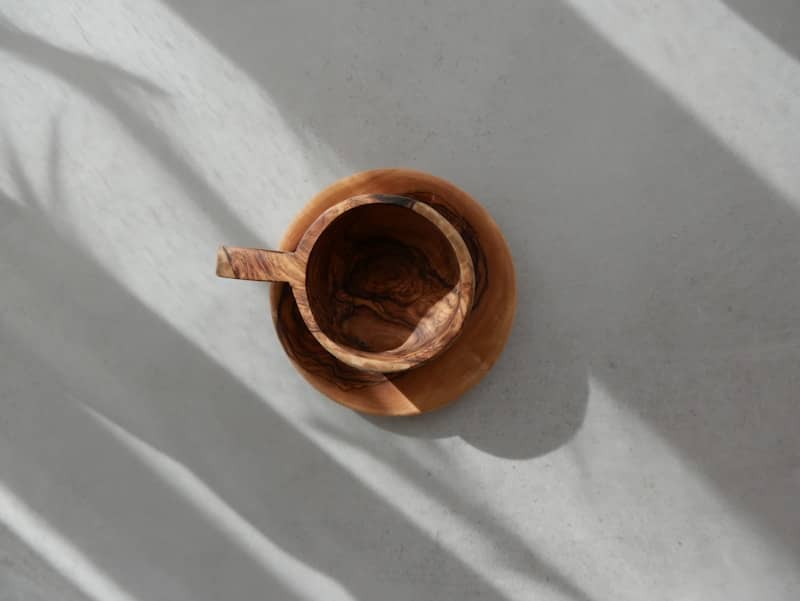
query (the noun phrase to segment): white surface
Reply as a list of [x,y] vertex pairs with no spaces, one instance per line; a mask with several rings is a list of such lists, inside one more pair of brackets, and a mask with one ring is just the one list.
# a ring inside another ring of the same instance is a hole
[[[800,133],[800,8],[792,0],[680,2],[403,2],[21,1],[5,0],[0,41],[0,190],[0,599],[203,600],[275,599],[388,601],[501,599],[793,601],[800,598]],[[354,171],[391,164],[416,167],[449,178],[482,200],[506,233],[518,266],[521,306],[511,341],[496,370],[465,399],[438,414],[402,421],[363,418],[324,399],[294,373],[269,323],[266,287],[214,278],[214,253],[218,243],[274,246],[294,214],[320,187]]]

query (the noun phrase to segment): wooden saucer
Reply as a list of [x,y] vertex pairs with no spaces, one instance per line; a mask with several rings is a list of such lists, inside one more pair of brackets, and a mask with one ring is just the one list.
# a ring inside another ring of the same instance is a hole
[[419,414],[437,409],[455,400],[480,380],[496,362],[509,336],[516,306],[516,283],[512,259],[507,243],[493,219],[472,197],[448,182],[423,172],[406,169],[380,169],[355,174],[336,182],[319,193],[307,204],[289,227],[280,246],[281,251],[294,251],[302,235],[320,214],[336,203],[360,194],[393,194],[420,200],[434,207],[454,225],[468,246],[475,269],[475,292],[472,310],[464,323],[461,334],[447,350],[427,363],[409,371],[383,374],[358,370],[341,362],[323,348],[306,328],[288,284],[272,283],[270,297],[274,323],[284,349],[302,375],[317,389],[335,401],[359,412],[394,416]]

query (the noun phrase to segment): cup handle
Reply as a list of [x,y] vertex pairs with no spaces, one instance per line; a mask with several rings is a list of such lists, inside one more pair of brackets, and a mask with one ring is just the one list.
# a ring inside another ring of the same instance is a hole
[[217,263],[216,274],[220,277],[254,281],[287,282],[291,284],[300,284],[304,279],[304,270],[300,260],[295,253],[260,249],[225,246],[221,246],[217,252]]

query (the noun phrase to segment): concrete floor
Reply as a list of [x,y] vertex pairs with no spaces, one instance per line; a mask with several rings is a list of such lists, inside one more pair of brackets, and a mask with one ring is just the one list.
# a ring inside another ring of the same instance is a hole
[[[214,2],[210,0],[7,0],[0,5],[0,510],[0,599],[413,601],[437,600],[794,601],[800,597],[800,39],[800,6],[792,0],[457,2]],[[507,234],[518,268],[520,308],[510,344],[491,376],[458,403],[437,414],[399,421],[361,417],[320,397],[290,367],[269,321],[266,286],[215,279],[214,256],[218,243],[274,246],[294,214],[321,187],[356,170],[393,165],[417,167],[450,179],[480,198]]]

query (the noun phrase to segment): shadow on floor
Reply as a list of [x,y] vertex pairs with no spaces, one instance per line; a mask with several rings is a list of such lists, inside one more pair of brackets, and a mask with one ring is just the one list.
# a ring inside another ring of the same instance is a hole
[[[800,521],[791,507],[791,466],[800,453],[794,425],[800,422],[795,369],[800,353],[797,317],[800,306],[800,220],[795,210],[652,81],[562,5],[515,5],[508,11],[477,2],[422,7],[412,12],[395,3],[346,3],[311,11],[306,1],[259,7],[239,1],[219,16],[212,1],[167,3],[201,34],[263,86],[301,137],[322,141],[355,170],[400,164],[421,168],[453,180],[482,200],[507,234],[518,267],[520,311],[510,345],[493,374],[462,401],[440,413],[400,422],[371,419],[372,423],[404,435],[425,438],[457,436],[490,453],[505,457],[532,457],[558,447],[577,431],[584,417],[589,372],[645,420],[770,534],[796,553],[800,552]],[[760,12],[781,23],[776,10]]]
[[[446,590],[455,585],[459,598],[504,599],[497,587],[467,565],[431,532],[426,532],[348,472],[205,353],[125,290],[69,233],[52,224],[63,203],[55,170],[51,168],[50,198],[39,197],[10,146],[10,170],[17,192],[0,196],[0,220],[6,227],[0,243],[7,312],[0,323],[4,353],[0,379],[7,387],[0,397],[15,416],[13,428],[0,422],[0,472],[4,485],[120,588],[134,598],[209,599],[251,598],[256,590],[284,599],[308,598],[316,580],[357,599],[423,599],[432,588]],[[591,598],[528,545],[510,535],[494,533],[491,515],[472,515],[483,523],[487,537],[500,536],[509,548],[509,564],[523,566],[528,581],[545,583],[569,598],[586,601]],[[61,162],[54,128],[51,159],[56,166]]]
[[[483,201],[508,236],[518,268],[520,311],[510,345],[494,372],[465,399],[440,413],[401,422],[373,420],[371,424],[423,440],[454,436],[498,457],[529,458],[557,449],[579,430],[586,412],[588,374],[602,381],[613,396],[639,414],[771,537],[797,556],[800,536],[789,469],[799,456],[797,391],[800,225],[796,212],[657,87],[561,5],[518,5],[506,12],[475,1],[411,12],[399,5],[346,2],[321,8],[301,2],[268,5],[233,1],[221,12],[213,1],[169,1],[169,5],[269,92],[300,136],[327,144],[356,170],[403,163],[454,180]],[[52,229],[16,169],[21,198],[4,198],[3,223],[15,223],[2,240],[4,282],[14,287],[16,317],[24,308],[37,319],[4,325],[4,350],[18,357],[0,366],[23,388],[2,397],[30,405],[28,428],[3,437],[3,480],[127,589],[146,598],[166,590],[195,599],[232,598],[257,588],[293,594],[284,582],[249,555],[120,448],[117,440],[75,408],[84,402],[142,443],[184,465],[269,543],[344,586],[355,598],[424,598],[436,586],[458,581],[460,598],[502,598],[494,587],[344,470],[210,358],[118,285],[76,244]],[[1,47],[96,97],[193,192],[204,185],[155,128],[94,78],[106,77],[106,68],[19,32],[2,34]],[[547,580],[567,598],[590,598],[526,544],[492,523],[485,510],[462,505],[446,485],[434,494],[465,511],[470,521],[488,520],[484,535],[497,540],[534,580]],[[207,212],[236,241],[254,236],[234,218],[217,212],[225,203],[206,190]],[[85,508],[64,513],[59,497],[74,487]],[[229,581],[212,581],[226,570],[201,569],[222,557],[235,562]],[[385,529],[362,527],[364,514]],[[403,578],[405,573],[425,574],[428,580]],[[115,530],[120,511],[131,515]],[[89,528],[95,519],[110,530]]]
[[797,33],[800,22],[800,4],[794,0],[763,0],[759,2],[753,2],[746,0],[721,0],[739,16],[779,47],[797,59],[800,59],[800,37]]

